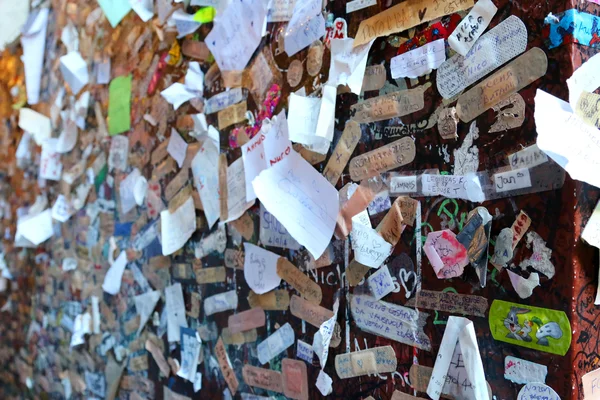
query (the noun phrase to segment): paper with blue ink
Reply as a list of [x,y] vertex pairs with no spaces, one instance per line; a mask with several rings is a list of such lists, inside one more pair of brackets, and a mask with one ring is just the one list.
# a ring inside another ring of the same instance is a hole
[[294,8],[290,21],[285,32],[284,47],[286,52],[290,57],[325,35],[325,20],[321,12],[322,0],[310,0],[308,1],[297,1]]
[[600,17],[579,11],[575,9],[571,9],[557,15],[549,14],[545,20],[545,25],[548,25],[546,43],[549,49],[555,48],[565,43],[576,43],[582,45],[593,47],[600,47],[600,25]]
[[294,344],[295,338],[294,330],[289,323],[285,324],[257,346],[258,358],[261,364],[265,364],[278,355]]

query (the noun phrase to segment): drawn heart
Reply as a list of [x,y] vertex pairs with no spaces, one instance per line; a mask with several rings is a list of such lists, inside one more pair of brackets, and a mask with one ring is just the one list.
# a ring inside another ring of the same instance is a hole
[[422,21],[424,17],[427,10],[427,7],[423,8],[425,9],[419,11],[418,13],[420,21]]
[[[405,289],[406,293],[406,298],[409,299],[412,293],[415,288],[417,281],[417,275],[412,271],[408,271],[404,269],[400,269],[400,282],[403,288]],[[413,280],[412,285],[410,292],[407,286],[408,280],[411,279],[411,276]]]

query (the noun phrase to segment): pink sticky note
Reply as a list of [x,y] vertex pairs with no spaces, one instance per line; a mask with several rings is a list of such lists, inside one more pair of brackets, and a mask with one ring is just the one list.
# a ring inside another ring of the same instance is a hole
[[448,279],[462,275],[464,268],[469,262],[467,250],[456,238],[456,236],[451,230],[443,230],[429,233],[424,246],[424,250],[438,278],[443,279]]

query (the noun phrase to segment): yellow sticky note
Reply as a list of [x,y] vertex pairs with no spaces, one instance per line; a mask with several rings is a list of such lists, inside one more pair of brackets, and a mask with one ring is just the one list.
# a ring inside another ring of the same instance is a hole
[[212,7],[206,7],[199,10],[195,13],[193,18],[195,22],[206,23],[211,22],[213,21],[216,14],[216,10]]

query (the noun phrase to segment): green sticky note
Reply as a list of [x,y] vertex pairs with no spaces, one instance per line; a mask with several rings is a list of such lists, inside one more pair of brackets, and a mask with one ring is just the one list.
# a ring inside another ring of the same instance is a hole
[[215,8],[211,7],[206,7],[197,11],[193,17],[194,21],[201,23],[206,23],[211,22],[213,21],[216,14]]
[[98,2],[109,22],[114,29],[132,8],[128,0],[98,0]]
[[132,75],[131,75],[114,78],[111,82],[109,88],[108,126],[109,134],[112,136],[129,131],[131,127],[131,97]]

